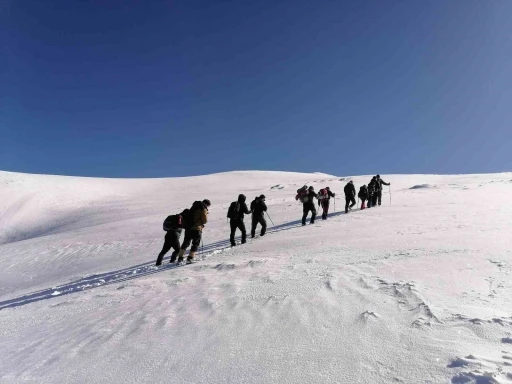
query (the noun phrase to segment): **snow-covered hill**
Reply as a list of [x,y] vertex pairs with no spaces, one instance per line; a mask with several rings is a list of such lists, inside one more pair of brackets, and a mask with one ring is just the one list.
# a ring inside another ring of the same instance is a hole
[[[392,204],[386,187],[382,207],[343,214],[342,187],[352,178],[357,188],[371,177],[338,177],[322,174],[245,171],[186,178],[137,180],[79,178],[0,172],[0,383],[465,383],[512,383],[512,207],[507,202],[512,193],[512,173],[444,176],[434,175],[383,175],[383,179],[392,183]],[[175,213],[204,197],[212,201],[200,263],[178,269],[166,263],[157,269],[153,264],[163,242],[162,220],[169,214]],[[228,248],[227,205],[243,192],[250,199],[264,193],[275,228],[269,221],[270,234],[240,247]],[[330,219],[301,228],[302,208],[294,199],[296,189],[307,183],[317,189],[329,185],[340,198]]]

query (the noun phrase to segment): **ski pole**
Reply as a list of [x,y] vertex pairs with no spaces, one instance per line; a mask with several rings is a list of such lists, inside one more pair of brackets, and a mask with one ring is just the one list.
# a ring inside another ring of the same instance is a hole
[[336,212],[336,206],[335,208],[336,203],[335,205],[336,200],[335,196],[333,199],[334,199],[334,212]]
[[267,214],[269,213],[265,211],[265,212],[269,218],[272,223],[272,224],[275,229],[275,226],[269,214]]

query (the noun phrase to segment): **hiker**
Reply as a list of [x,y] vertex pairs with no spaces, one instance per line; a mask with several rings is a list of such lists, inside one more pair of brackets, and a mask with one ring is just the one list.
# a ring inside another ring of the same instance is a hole
[[390,186],[389,185],[391,184],[385,182],[381,179],[379,173],[376,177],[376,181],[377,181],[376,185],[377,197],[379,207],[381,205],[382,191],[382,185]]
[[368,200],[368,190],[365,184],[362,186],[361,186],[358,194],[358,198],[361,199],[362,204],[361,205],[360,210],[365,209],[365,201]]
[[261,224],[261,229],[260,236],[264,236],[266,232],[267,224],[263,213],[267,211],[267,207],[265,201],[266,197],[263,194],[257,197],[251,202],[250,209],[252,213],[251,234],[251,238],[255,237],[256,228],[258,224]]
[[182,232],[183,220],[184,216],[188,213],[188,209],[185,209],[184,211],[177,215],[168,216],[165,220],[163,224],[163,228],[166,233],[163,247],[157,258],[155,266],[161,266],[164,255],[172,248],[174,250],[171,256],[170,263],[174,263],[178,255],[180,248],[180,237]]
[[371,208],[373,205],[373,201],[375,193],[376,187],[376,179],[374,176],[368,185],[368,208]]
[[236,202],[232,202],[228,210],[227,216],[230,220],[230,240],[231,246],[236,246],[235,237],[236,230],[240,228],[241,234],[241,242],[242,244],[246,243],[246,230],[244,222],[244,215],[250,213],[250,212],[246,204],[246,195],[240,194]]
[[328,215],[329,206],[331,197],[335,198],[335,194],[330,191],[330,187],[326,187],[320,190],[319,189],[318,198],[318,204],[319,208],[321,206],[323,211],[322,214],[322,220],[326,220]]
[[345,213],[348,213],[348,210],[353,208],[352,207],[356,205],[355,197],[356,195],[356,191],[352,180],[350,180],[346,185],[344,188],[345,198],[346,203],[345,206]]
[[189,264],[193,263],[196,252],[201,242],[202,231],[208,219],[208,208],[211,204],[209,200],[206,199],[202,201],[195,201],[191,207],[184,226],[185,230],[185,236],[179,252],[177,263],[179,264],[183,263],[185,251],[192,242],[192,244],[186,263]]
[[307,192],[301,191],[298,197],[303,204],[303,210],[302,225],[305,226],[306,224],[306,218],[311,210],[312,215],[310,220],[310,224],[314,224],[316,216],[316,211],[315,207],[314,198],[318,198],[318,196],[315,192],[313,186],[310,186],[307,190]]

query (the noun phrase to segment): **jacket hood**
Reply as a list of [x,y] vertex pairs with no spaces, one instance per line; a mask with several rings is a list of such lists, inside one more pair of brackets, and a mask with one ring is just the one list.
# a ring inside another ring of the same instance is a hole
[[238,202],[243,203],[246,201],[246,196],[244,194],[240,194],[238,197]]

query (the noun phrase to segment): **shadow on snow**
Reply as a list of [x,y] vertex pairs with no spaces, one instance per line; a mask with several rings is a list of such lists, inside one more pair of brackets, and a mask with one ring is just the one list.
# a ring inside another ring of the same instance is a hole
[[[80,279],[66,284],[34,292],[11,299],[0,302],[0,310],[8,308],[13,308],[39,301],[83,291],[102,286],[123,282],[157,273],[174,269],[179,267],[174,264],[169,263],[156,267],[153,261],[114,271],[92,275]],[[218,252],[231,248],[229,240],[222,240],[217,242],[206,245],[200,248],[201,252],[198,259],[202,260]],[[301,220],[296,220],[291,222],[281,224],[276,226],[268,227],[268,235],[282,231],[301,227]],[[344,214],[344,212],[335,212],[328,215],[332,217]]]

